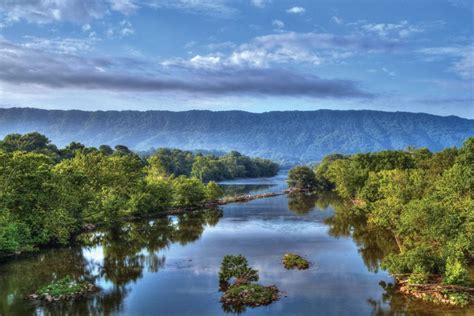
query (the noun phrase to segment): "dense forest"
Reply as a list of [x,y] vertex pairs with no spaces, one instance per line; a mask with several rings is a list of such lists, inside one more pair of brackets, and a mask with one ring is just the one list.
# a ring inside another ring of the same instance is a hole
[[49,136],[56,145],[65,146],[73,141],[79,141],[89,146],[98,146],[105,143],[123,144],[134,150],[148,150],[152,148],[179,148],[189,150],[218,150],[227,152],[237,150],[243,154],[291,163],[319,161],[326,155],[336,153],[349,154],[390,149],[401,149],[411,145],[420,147],[425,146],[435,152],[447,147],[460,146],[465,138],[474,135],[474,121],[452,116],[446,117],[417,113],[367,111],[333,111],[329,110],[252,113],[237,111],[214,112],[210,111],[189,111],[181,112],[159,111],[98,111],[94,112],[78,111],[43,110],[27,108],[12,108],[0,110],[0,137],[13,133],[25,133],[36,131]]
[[33,250],[40,246],[68,243],[74,235],[90,224],[112,225],[134,216],[144,216],[173,208],[186,208],[204,205],[207,201],[214,201],[223,194],[217,183],[207,180],[245,176],[258,176],[276,172],[277,165],[269,161],[248,158],[236,152],[217,158],[213,156],[196,155],[178,150],[161,150],[146,158],[140,157],[125,146],[119,144],[113,148],[104,144],[95,149],[74,141],[60,150],[45,136],[37,133],[7,135],[0,143],[0,256]]
[[[402,278],[409,284],[422,284],[432,282],[461,286],[468,284],[468,268],[474,257],[474,138],[468,138],[460,148],[450,148],[434,153],[425,148],[346,155],[329,155],[313,168],[306,166],[298,166],[290,171],[288,182],[291,187],[306,190],[320,192],[334,190],[345,200],[345,215],[358,218],[365,222],[370,231],[382,231],[390,236],[395,247],[383,247],[387,252],[382,260],[382,266],[395,276]],[[455,299],[461,301],[466,298],[465,293]]]
[[194,177],[206,182],[211,181],[219,181],[228,179],[243,178],[269,177],[276,175],[279,169],[278,164],[267,159],[251,158],[234,151],[219,157],[212,155],[203,155],[202,153],[194,154],[190,151],[185,151],[177,149],[171,149],[163,148],[154,152],[149,159],[155,166],[161,170],[163,174],[179,176],[182,175]]

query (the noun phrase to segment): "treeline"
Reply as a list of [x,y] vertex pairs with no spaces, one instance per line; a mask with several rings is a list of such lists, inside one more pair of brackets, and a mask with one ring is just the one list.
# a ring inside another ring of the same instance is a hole
[[327,156],[313,169],[303,166],[295,167],[289,174],[289,185],[296,188],[317,191],[334,190],[347,201],[348,209],[353,215],[364,218],[370,230],[382,230],[392,237],[396,249],[382,259],[382,266],[394,275],[408,275],[408,283],[425,283],[434,276],[441,276],[443,283],[462,285],[468,283],[468,267],[474,256],[474,138],[468,138],[461,148],[449,148],[437,153],[433,153],[426,149],[410,149],[403,151],[384,151],[373,153],[356,154],[351,156],[333,155]]
[[256,158],[251,158],[234,151],[219,157],[215,155],[205,155],[201,153],[194,154],[193,152],[176,149],[172,149],[162,148],[153,153],[150,158],[160,171],[165,174],[178,176],[183,175],[197,178],[204,182],[240,178],[245,178],[268,177],[276,175],[279,169],[279,165],[271,160]]
[[15,253],[33,250],[39,246],[58,244],[66,244],[87,224],[114,224],[132,216],[141,216],[158,212],[174,207],[189,207],[200,206],[221,196],[222,192],[218,185],[212,181],[205,184],[197,178],[184,175],[170,175],[163,172],[159,157],[152,156],[148,159],[143,159],[124,146],[118,145],[113,149],[105,144],[97,148],[87,147],[79,143],[72,143],[61,150],[51,144],[48,138],[38,133],[23,134],[12,134],[5,137],[0,143],[0,256]]

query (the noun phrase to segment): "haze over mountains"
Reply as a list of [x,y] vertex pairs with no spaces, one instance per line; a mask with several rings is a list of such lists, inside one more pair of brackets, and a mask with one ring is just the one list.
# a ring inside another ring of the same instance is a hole
[[94,112],[71,110],[66,111],[25,108],[0,109],[0,136],[15,132],[22,133],[37,131],[46,135],[57,145],[63,146],[73,141],[79,141],[89,146],[110,145],[122,144],[137,150],[147,150],[153,147],[172,147],[184,149],[236,150],[248,155],[268,158],[289,162],[306,162],[320,160],[324,155],[332,153],[350,153],[404,148],[408,146],[425,147],[435,151],[448,147],[461,145],[466,138],[474,135],[474,120],[466,119],[453,116],[444,117],[420,113],[365,111],[334,111],[330,110],[253,113],[238,111],[226,111],[222,112],[200,111],[173,112],[167,111],[100,111]]

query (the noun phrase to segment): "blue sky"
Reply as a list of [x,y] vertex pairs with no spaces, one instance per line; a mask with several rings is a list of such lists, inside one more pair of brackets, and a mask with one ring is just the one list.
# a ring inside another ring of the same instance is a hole
[[112,110],[170,110],[177,111],[193,109],[262,111],[333,109],[364,109],[419,112],[474,118],[474,2],[467,0],[361,0],[357,1],[329,0],[296,1],[284,0],[112,0],[91,1],[73,0],[1,0],[0,5],[0,107],[24,106],[54,109]]

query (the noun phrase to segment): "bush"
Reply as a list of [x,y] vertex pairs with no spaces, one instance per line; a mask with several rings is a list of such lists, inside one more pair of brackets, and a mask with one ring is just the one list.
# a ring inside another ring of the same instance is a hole
[[422,266],[418,265],[416,265],[413,271],[410,275],[408,279],[408,284],[412,285],[417,284],[423,284],[427,283],[428,279],[428,275],[427,273]]
[[215,201],[222,197],[223,195],[223,191],[217,183],[213,181],[211,181],[207,183],[206,188],[206,196],[207,200],[211,201]]
[[305,166],[297,166],[289,171],[288,176],[288,180],[287,180],[289,187],[298,189],[311,190],[315,190],[319,187],[314,173],[309,167]]
[[284,255],[282,260],[283,264],[286,269],[292,269],[297,268],[298,270],[307,269],[309,268],[309,262],[300,256],[292,253],[288,253]]
[[274,301],[279,299],[279,290],[274,286],[263,286],[259,284],[234,284],[229,287],[226,291],[221,298],[221,302],[227,305],[240,306],[244,305],[254,307],[264,305],[268,305]]
[[467,283],[468,277],[468,272],[467,270],[460,261],[451,257],[447,260],[446,264],[443,283],[448,284],[453,284],[462,285]]
[[248,266],[248,261],[244,256],[240,255],[235,256],[233,255],[228,255],[224,257],[219,274],[219,280],[221,284],[228,283],[231,278],[236,278],[236,284],[245,284],[258,281],[259,277],[258,275],[258,271],[253,269]]

